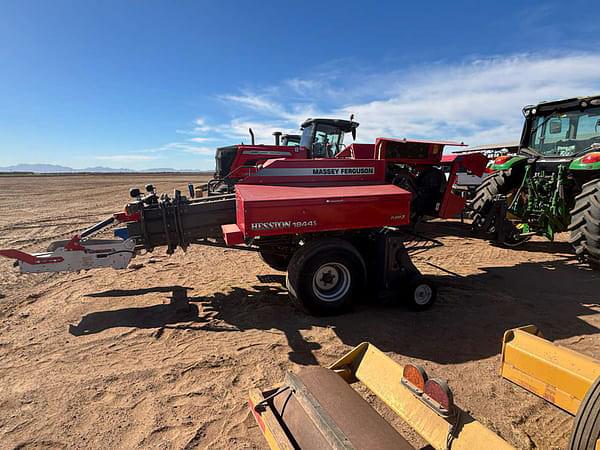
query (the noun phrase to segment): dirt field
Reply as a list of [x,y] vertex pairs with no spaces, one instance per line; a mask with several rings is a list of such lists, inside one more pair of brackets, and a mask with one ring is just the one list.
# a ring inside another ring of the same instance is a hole
[[[297,370],[301,365],[329,364],[358,343],[369,340],[401,364],[412,359],[451,383],[457,402],[494,431],[519,448],[565,448],[573,418],[498,376],[500,343],[504,329],[531,323],[537,324],[551,340],[600,359],[600,276],[577,266],[564,239],[554,245],[539,239],[518,250],[501,249],[471,238],[460,223],[434,223],[422,228],[423,233],[440,238],[445,245],[415,257],[420,269],[436,277],[440,285],[439,301],[432,310],[417,314],[402,308],[362,304],[352,313],[332,318],[313,318],[297,310],[288,302],[282,274],[269,268],[253,253],[198,247],[168,257],[159,251],[135,259],[135,269],[44,275],[18,275],[8,260],[0,259],[0,448],[265,448],[265,442],[246,405],[247,390],[254,386],[267,387],[281,380],[286,370]],[[162,190],[185,189],[190,176],[122,176],[0,177],[0,247],[38,250],[119,209],[127,201],[128,187],[151,181]],[[194,312],[182,317],[169,307],[169,298],[174,286],[188,287]],[[424,443],[371,397],[367,398],[417,446]]]

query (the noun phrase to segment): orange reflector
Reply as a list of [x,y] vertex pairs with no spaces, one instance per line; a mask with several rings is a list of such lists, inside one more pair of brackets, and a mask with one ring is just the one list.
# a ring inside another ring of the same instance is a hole
[[454,407],[452,392],[445,381],[437,379],[430,379],[425,383],[424,394],[424,398],[436,411],[445,416],[452,415]]
[[598,162],[600,162],[600,152],[592,152],[585,156],[581,159],[581,162],[585,164],[590,164]]
[[403,383],[412,390],[418,393],[422,393],[424,391],[427,379],[426,371],[421,367],[416,365],[410,364],[406,364],[403,368],[402,384]]

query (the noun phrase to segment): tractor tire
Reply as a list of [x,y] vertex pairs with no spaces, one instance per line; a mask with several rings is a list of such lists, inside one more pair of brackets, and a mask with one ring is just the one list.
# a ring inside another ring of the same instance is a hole
[[[514,186],[514,180],[511,176],[511,171],[505,172],[498,172],[487,178],[476,190],[473,200],[468,205],[466,209],[470,211],[472,220],[472,230],[475,235],[492,240],[497,244],[506,247],[512,248],[523,244],[528,241],[531,237],[522,237],[520,232],[513,223],[505,219],[499,223],[495,220],[486,227],[486,219],[488,214],[493,206],[494,198],[498,195],[508,194]],[[504,230],[505,236],[503,240],[498,240],[498,226],[509,227]]]
[[569,450],[593,450],[597,448],[597,443],[600,439],[600,376],[591,386],[580,405],[576,416],[574,420],[573,429],[569,445]]
[[576,254],[580,259],[588,264],[595,270],[600,270],[600,180],[593,180],[584,184],[581,193],[575,197],[575,207],[570,211],[571,217],[571,221],[569,226],[570,236],[569,242],[573,245]]
[[312,315],[333,315],[348,310],[363,291],[366,283],[366,268],[363,258],[353,245],[343,239],[331,238],[311,241],[299,248],[291,258],[288,268],[286,283],[291,299]]
[[284,255],[265,252],[261,251],[260,256],[264,263],[268,265],[271,268],[278,271],[286,271],[291,259],[291,255]]
[[508,174],[504,172],[497,172],[488,177],[477,187],[473,198],[468,204],[468,209],[470,210],[473,221],[473,231],[477,232],[488,231],[481,229],[481,225],[492,205],[494,197],[499,194],[504,194],[508,192],[510,188],[508,180]]

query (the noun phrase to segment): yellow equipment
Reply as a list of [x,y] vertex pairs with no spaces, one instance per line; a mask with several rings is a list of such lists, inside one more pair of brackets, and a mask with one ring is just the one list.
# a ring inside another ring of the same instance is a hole
[[327,369],[320,367],[305,368],[296,374],[288,374],[282,384],[266,391],[252,390],[249,397],[249,406],[270,447],[274,449],[314,448],[319,449],[397,449],[412,448],[404,438],[375,411],[349,384],[360,382],[381,400],[435,449],[513,449],[509,444],[477,421],[467,412],[455,405],[451,391],[444,381],[429,377],[421,367],[409,364],[402,367],[370,343],[361,343]]
[[503,337],[501,375],[505,378],[576,416],[574,422],[573,431],[569,448],[573,450],[600,450],[600,361],[552,343],[544,339],[539,329],[533,325],[507,330]]

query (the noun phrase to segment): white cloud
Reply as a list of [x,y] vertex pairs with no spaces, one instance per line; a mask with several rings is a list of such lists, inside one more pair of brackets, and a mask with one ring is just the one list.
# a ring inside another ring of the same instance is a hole
[[338,110],[342,113],[354,112],[364,125],[360,130],[362,136],[373,138],[377,135],[392,133],[397,136],[448,138],[464,140],[472,144],[482,144],[494,140],[519,140],[522,122],[521,109],[526,104],[580,95],[588,95],[600,91],[600,81],[594,74],[594,68],[600,64],[600,55],[581,55],[546,58],[526,55],[521,55],[513,57],[479,60],[466,64],[436,69],[428,72],[413,73],[397,84],[395,93],[389,99],[349,105]]
[[[280,86],[253,93],[220,96],[221,100],[235,104],[243,112],[228,123],[217,128],[227,136],[247,136],[247,125],[265,135],[276,129],[296,129],[302,120],[310,116],[348,117],[353,112],[360,123],[359,140],[364,142],[373,141],[377,136],[456,139],[474,145],[500,141],[515,141],[519,139],[522,123],[521,109],[526,104],[600,92],[600,81],[596,74],[600,61],[600,54],[586,54],[551,56],[522,54],[513,56],[473,60],[454,64],[437,64],[412,68],[407,71],[364,73],[348,79],[341,75],[325,80],[294,79],[283,81]],[[243,114],[244,107],[252,114],[260,115],[260,120],[248,121]],[[337,99],[331,103],[331,94],[337,91]],[[301,90],[304,98],[298,100],[297,94]],[[329,105],[319,104],[326,97]]]
[[214,156],[215,152],[215,149],[210,147],[201,147],[192,146],[182,149],[184,152],[193,154],[202,155]]
[[373,142],[376,137],[402,137],[458,140],[472,145],[517,141],[520,136],[523,118],[520,110],[527,104],[600,92],[600,78],[596,75],[600,63],[600,53],[538,55],[528,54],[474,59],[450,63],[437,61],[427,65],[384,71],[380,69],[344,70],[353,66],[353,62],[345,61],[328,71],[313,70],[314,77],[300,77],[282,81],[278,84],[216,96],[217,103],[226,108],[225,118],[199,116],[191,122],[189,130],[176,130],[187,138],[184,142],[173,142],[143,152],[152,154],[175,152],[195,155],[201,158],[199,164],[211,164],[216,147],[250,141],[248,129],[252,127],[258,144],[273,144],[272,132],[298,133],[300,123],[309,117],[328,117],[347,118],[353,113],[359,123],[358,142]]

